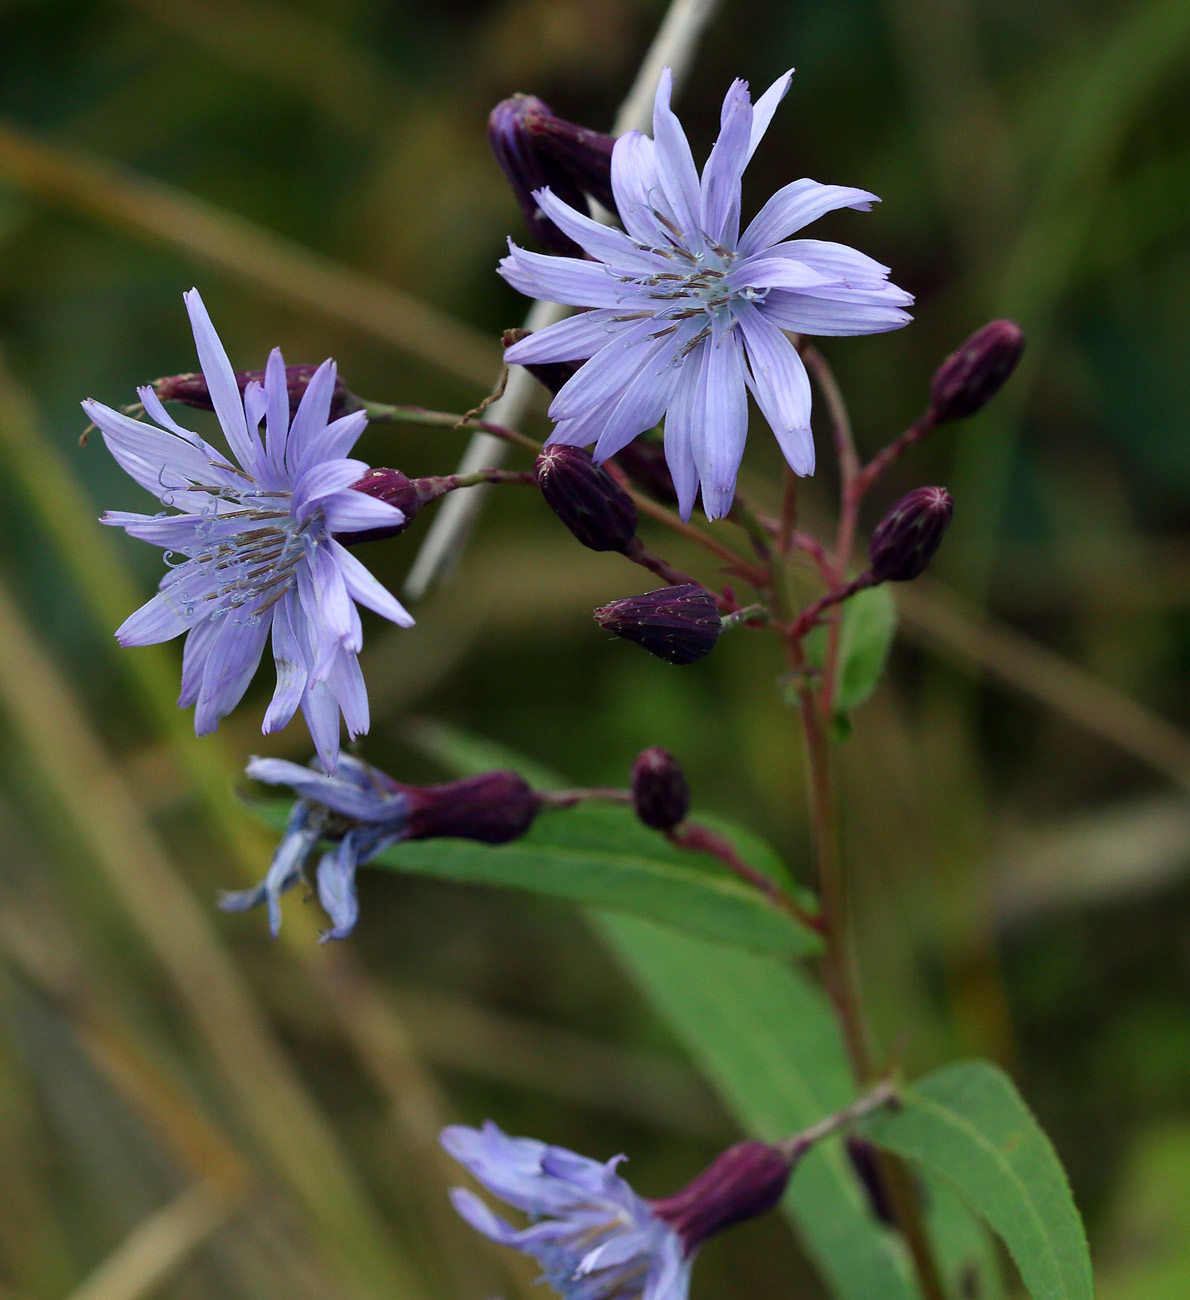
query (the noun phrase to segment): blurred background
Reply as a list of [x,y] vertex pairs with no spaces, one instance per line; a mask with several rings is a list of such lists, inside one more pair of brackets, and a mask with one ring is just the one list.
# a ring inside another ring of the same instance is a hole
[[[248,754],[308,755],[304,725],[261,738],[267,672],[218,735],[198,742],[174,703],[180,644],[120,652],[110,632],[156,585],[160,553],[97,525],[101,508],[149,508],[96,438],[80,450],[80,398],[127,404],[137,383],[196,367],[180,293],[198,284],[237,368],[259,367],[277,342],[293,364],[334,355],[350,388],[370,399],[465,411],[493,386],[500,335],[527,307],[492,271],[520,214],[486,147],[485,114],[504,95],[532,91],[565,116],[606,130],[662,14],[657,0],[186,0],[0,0],[0,735],[0,1298],[18,1300],[321,1296],[464,1300],[526,1295],[534,1270],[498,1255],[452,1219],[438,1125],[484,1118],[603,1157],[627,1150],[636,1187],[660,1195],[695,1173],[734,1128],[577,912],[545,901],[364,872],[362,923],[350,944],[319,948],[315,910],[290,896],[281,941],[270,943],[263,915],[216,912],[216,891],[260,878],[274,844],[235,800]],[[1030,336],[1026,360],[993,410],[916,450],[873,495],[867,524],[910,486],[945,482],[957,500],[956,522],[930,579],[900,591],[903,639],[843,754],[847,849],[855,871],[864,971],[880,1035],[914,1071],[972,1052],[1008,1066],[1057,1144],[1088,1222],[1106,1300],[1179,1300],[1190,1291],[1190,612],[1190,217],[1190,6],[1168,0],[727,0],[705,40],[679,108],[701,162],[713,138],[724,88],[739,74],[758,90],[792,64],[798,75],[746,179],[745,212],[794,176],[868,187],[885,199],[872,214],[836,213],[810,233],[856,244],[919,296],[914,325],[890,336],[824,341],[869,454],[918,415],[936,363],[988,317],[1011,314]],[[363,662],[374,702],[368,758],[405,780],[443,779],[462,735],[480,736],[578,784],[622,784],[639,748],[663,743],[687,765],[698,808],[754,824],[805,874],[809,860],[796,720],[772,706],[779,664],[768,642],[737,632],[704,664],[676,670],[595,629],[592,607],[651,585],[638,569],[577,546],[532,492],[497,492],[452,578],[416,606],[416,631],[368,622]],[[710,1244],[695,1275],[694,1295],[824,1294],[783,1220],[771,1217]],[[467,437],[455,431],[375,425],[358,454],[409,472],[449,472]],[[398,591],[430,511],[403,537],[368,549],[371,568]],[[753,436],[740,488],[771,507],[778,460],[769,437]],[[828,465],[805,493],[808,518],[830,521],[833,481]],[[674,562],[712,580],[702,556],[647,532]]]

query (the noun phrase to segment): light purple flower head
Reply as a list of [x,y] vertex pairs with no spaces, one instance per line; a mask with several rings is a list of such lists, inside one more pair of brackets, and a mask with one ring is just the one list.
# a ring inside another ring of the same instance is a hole
[[275,937],[281,925],[280,896],[305,878],[306,868],[321,840],[338,839],[334,846],[325,851],[318,864],[315,877],[319,900],[333,924],[322,936],[324,940],[346,938],[359,920],[355,880],[356,868],[405,835],[411,801],[399,785],[374,768],[351,756],[342,756],[334,776],[286,760],[253,758],[246,769],[248,776],[263,783],[287,785],[300,797],[292,810],[281,841],[264,880],[251,890],[224,893],[219,902],[222,909],[241,912],[266,903],[271,931]]
[[529,1226],[517,1229],[489,1209],[475,1194],[463,1188],[452,1191],[453,1204],[465,1220],[490,1240],[527,1252],[542,1264],[545,1278],[565,1300],[687,1300],[692,1259],[703,1242],[726,1228],[772,1209],[781,1199],[798,1156],[771,1144],[749,1140],[729,1147],[686,1187],[668,1198],[650,1201],[639,1197],[615,1171],[623,1156],[604,1164],[537,1140],[507,1137],[491,1120],[480,1130],[452,1125],[440,1135],[444,1148],[494,1194],[529,1217]]
[[475,1193],[458,1187],[451,1192],[454,1207],[471,1226],[494,1242],[519,1249],[538,1260],[545,1278],[565,1300],[686,1300],[691,1264],[677,1231],[653,1213],[650,1207],[615,1171],[622,1157],[602,1163],[532,1139],[507,1137],[491,1120],[480,1130],[455,1125],[442,1131],[443,1147],[493,1193],[531,1219],[529,1226],[519,1230],[491,1211]]
[[653,139],[632,131],[617,139],[612,156],[612,185],[623,230],[604,227],[543,188],[535,196],[544,215],[585,250],[590,260],[530,253],[512,244],[499,269],[509,284],[532,297],[589,309],[513,344],[504,354],[510,363],[586,362],[554,398],[549,412],[556,425],[551,442],[595,447],[596,460],[605,460],[665,416],[665,451],[684,519],[689,517],[700,484],[704,509],[712,520],[730,511],[747,429],[747,391],[751,391],[792,469],[803,476],[814,471],[810,386],[804,365],[784,331],[815,335],[856,335],[888,331],[906,324],[912,296],[888,282],[888,268],[843,244],[790,237],[828,211],[844,207],[868,210],[877,197],[863,190],[797,179],[774,194],[740,236],[741,177],[791,80],[787,72],[753,105],[745,81],[734,82],[723,103],[720,133],[700,178],[684,131],[670,107],[671,73],[664,71],[656,94]]
[[353,738],[369,730],[368,699],[357,656],[363,641],[357,601],[405,628],[414,622],[405,609],[335,537],[402,524],[402,511],[351,487],[370,469],[347,455],[368,422],[362,410],[328,422],[337,369],[329,359],[313,374],[291,421],[284,359],[276,348],[269,357],[264,383],[248,382],[241,396],[232,368],[196,288],[184,295],[207,388],[233,458],[174,422],[150,385],[137,391],[156,428],[89,399],[81,404],[121,467],[176,514],[106,513],[101,520],[164,549],[169,567],[156,596],[124,622],[115,635],[123,646],[158,643],[186,632],[179,707],[194,705],[196,734],[209,734],[240,700],[255,672],[271,632],[278,682],[262,726],[266,734],[284,728],[300,705],[324,768],[333,774],[338,763],[340,711]]

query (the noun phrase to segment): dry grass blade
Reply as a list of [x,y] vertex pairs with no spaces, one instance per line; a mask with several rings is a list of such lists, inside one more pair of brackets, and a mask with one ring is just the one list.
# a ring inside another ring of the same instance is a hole
[[39,139],[11,124],[0,122],[0,175],[41,198],[189,253],[199,260],[269,290],[284,301],[345,324],[458,377],[487,387],[499,365],[499,351],[486,336],[406,293],[265,230],[243,218],[163,184],[74,149]]
[[419,1287],[389,1246],[379,1218],[340,1151],[335,1138],[284,1057],[201,908],[195,903],[154,830],[146,823],[134,795],[99,742],[77,700],[27,626],[5,585],[0,583],[0,638],[6,649],[0,660],[0,693],[16,740],[24,748],[26,760],[59,804],[170,977],[261,1147],[303,1204],[320,1243],[353,1295],[417,1296]]
[[916,584],[904,584],[898,593],[898,605],[907,633],[915,640],[947,651],[965,666],[972,666],[1038,700],[1182,786],[1190,790],[1190,736],[1136,700],[1020,632],[983,613],[937,583],[921,580]]
[[142,1221],[80,1287],[71,1293],[69,1300],[136,1300],[156,1290],[190,1254],[221,1227],[237,1206],[225,1190],[209,1183],[199,1183],[182,1192],[177,1198]]

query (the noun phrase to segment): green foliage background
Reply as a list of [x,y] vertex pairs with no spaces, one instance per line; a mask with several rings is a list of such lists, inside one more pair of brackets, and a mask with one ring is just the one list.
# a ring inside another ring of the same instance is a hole
[[[445,1206],[437,1124],[483,1117],[600,1155],[629,1150],[635,1185],[655,1195],[686,1179],[735,1130],[584,919],[564,904],[372,871],[363,878],[363,924],[349,947],[317,948],[312,910],[291,902],[281,943],[268,943],[262,918],[214,912],[215,891],[261,874],[272,844],[232,799],[247,754],[306,755],[304,730],[260,738],[265,677],[217,737],[198,742],[172,704],[179,647],[118,652],[109,632],[157,582],[158,552],[99,528],[98,510],[145,506],[97,440],[79,450],[81,396],[125,404],[137,383],[195,366],[180,293],[198,283],[237,366],[259,366],[275,342],[294,363],[334,355],[352,389],[371,398],[464,411],[491,386],[495,339],[526,307],[491,271],[520,216],[487,150],[483,120],[495,100],[520,89],[593,126],[608,125],[662,11],[647,0],[450,0],[431,6],[361,0],[2,0],[0,26],[0,548],[0,1297],[521,1296],[533,1275],[469,1237]],[[748,176],[746,207],[796,175],[871,188],[885,199],[873,214],[837,213],[814,232],[859,245],[919,296],[914,325],[888,337],[826,341],[869,454],[916,415],[936,362],[987,317],[1012,314],[1031,338],[1026,362],[995,409],[905,459],[871,502],[871,514],[917,483],[947,483],[958,509],[934,578],[905,591],[889,679],[859,711],[844,756],[847,849],[856,873],[864,974],[880,1032],[916,1073],[973,1053],[1005,1064],[1055,1140],[1089,1224],[1105,1300],[1173,1300],[1190,1287],[1190,921],[1187,715],[1190,263],[1190,13],[1183,0],[726,0],[679,107],[699,155],[710,146],[725,85],[738,74],[760,88],[792,63],[795,84]],[[408,780],[443,776],[449,726],[495,740],[579,784],[622,784],[635,751],[660,742],[686,763],[699,808],[753,825],[806,877],[807,841],[794,719],[772,705],[779,664],[763,639],[733,633],[703,665],[675,670],[599,633],[589,610],[649,585],[630,565],[580,550],[530,492],[495,493],[452,581],[419,605],[412,633],[369,624],[364,660],[375,709],[367,757]],[[773,1218],[708,1246],[694,1296],[822,1292],[786,1226]],[[411,472],[443,472],[465,445],[458,432],[373,426],[360,454]],[[368,563],[397,590],[427,525],[371,550]],[[772,500],[776,450],[754,436],[741,485],[762,505]],[[807,517],[830,518],[830,466],[807,491]],[[711,578],[698,555],[665,544],[673,561]],[[425,319],[395,289],[463,323]]]

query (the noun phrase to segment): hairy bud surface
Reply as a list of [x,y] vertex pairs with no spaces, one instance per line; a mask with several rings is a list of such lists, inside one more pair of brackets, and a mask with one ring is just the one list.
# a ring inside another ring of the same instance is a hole
[[640,645],[654,655],[676,664],[691,664],[711,652],[722,629],[722,622],[713,596],[699,584],[690,583],[665,588],[612,602],[595,611],[594,618],[606,630]]
[[637,515],[635,503],[603,467],[596,464],[586,449],[565,445],[546,446],[534,464],[538,484],[548,505],[582,544],[595,551],[623,551],[632,540],[636,533]]
[[923,487],[915,490],[902,498],[889,510],[872,535],[869,547],[871,572],[877,582],[913,580],[923,572],[937,550],[953,516],[953,500],[943,487]]

